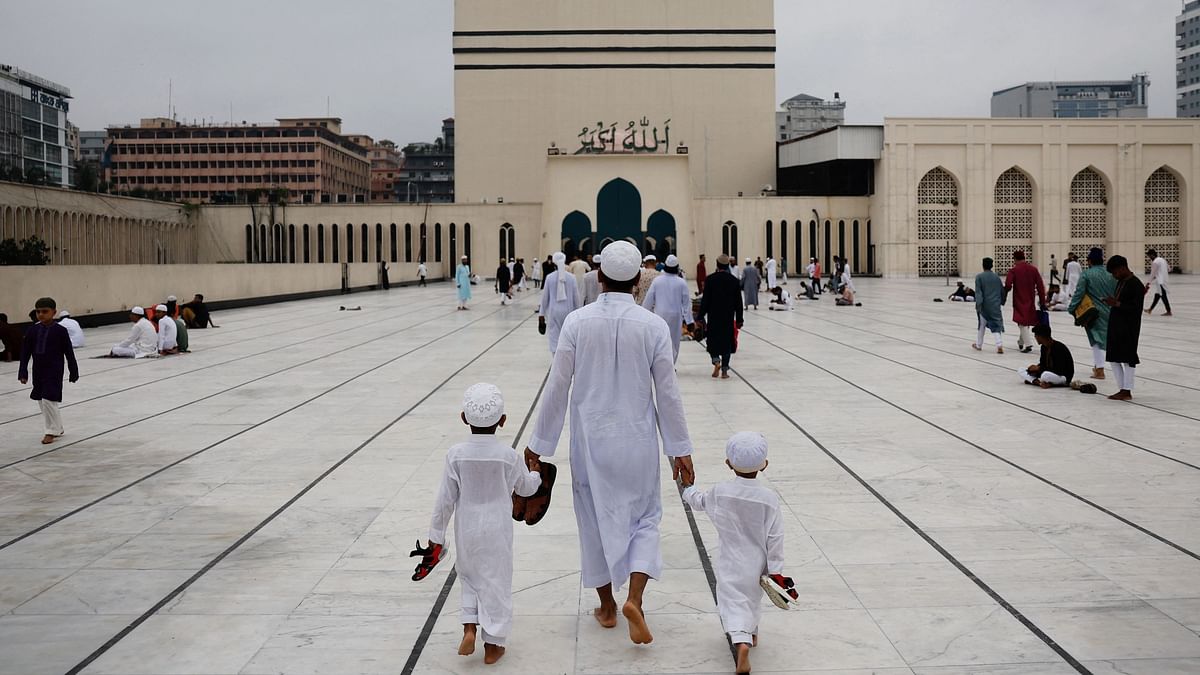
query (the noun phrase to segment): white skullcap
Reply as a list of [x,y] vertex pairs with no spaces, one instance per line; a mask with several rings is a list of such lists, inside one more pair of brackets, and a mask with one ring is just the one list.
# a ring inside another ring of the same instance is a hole
[[177,297],[173,295],[169,295],[167,298],[168,303],[169,302],[175,302],[177,301]]
[[648,262],[653,261],[657,262],[657,258],[653,255],[652,254],[648,254],[643,258],[643,262]]
[[68,310],[64,309],[58,312],[55,318],[63,318],[68,317],[70,316],[70,312]]
[[556,265],[563,265],[566,261],[566,257],[564,253],[560,252],[557,252],[552,255],[552,262]]
[[751,264],[752,260],[748,256],[745,260],[746,264]]
[[602,250],[601,270],[606,278],[618,282],[633,280],[638,274],[641,267],[642,257],[637,247],[627,241],[622,240],[611,243]]
[[145,311],[142,307],[138,306],[134,306],[130,311],[130,313],[136,315],[145,316]]
[[767,442],[764,436],[758,432],[739,432],[730,437],[727,443],[726,450],[727,458],[735,471],[742,473],[750,473],[760,471],[765,468],[767,459]]
[[155,307],[155,311],[158,312],[168,312],[167,308],[165,304],[160,304]]
[[600,264],[602,260],[602,259],[600,254],[596,254],[592,256],[592,262],[596,264]]
[[679,262],[678,257],[672,254],[667,256],[664,263],[665,267],[679,267]]
[[463,401],[463,412],[469,425],[478,428],[487,428],[497,424],[504,413],[504,402],[501,392],[495,385],[487,383],[477,383],[466,390]]
[[459,258],[462,260],[468,260],[468,256],[464,255],[463,255]]

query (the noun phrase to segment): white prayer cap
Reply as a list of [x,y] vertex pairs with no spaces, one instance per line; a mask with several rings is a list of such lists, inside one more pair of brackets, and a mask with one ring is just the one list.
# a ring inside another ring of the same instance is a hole
[[55,318],[65,318],[70,316],[70,312],[64,308],[58,312]]
[[166,305],[164,304],[160,304],[155,307],[155,311],[158,312],[164,312],[164,313],[168,311]]
[[745,260],[746,264],[751,264],[752,260],[748,256]]
[[134,306],[130,311],[130,313],[136,315],[145,316],[145,311],[142,307],[138,306]]
[[758,432],[739,432],[730,437],[727,443],[726,450],[727,458],[735,471],[742,473],[750,473],[760,471],[766,467],[767,457],[767,442],[764,436]]
[[468,256],[464,255],[459,258],[462,260],[468,260]]
[[168,303],[169,302],[177,302],[177,297],[173,295],[169,295],[167,298]]
[[487,428],[497,424],[504,413],[504,402],[501,392],[495,385],[487,383],[477,383],[466,390],[463,401],[463,412],[469,425],[478,428]]
[[648,254],[643,258],[643,262],[650,262],[652,261],[657,262],[657,260],[655,256],[651,254]]
[[629,281],[637,276],[641,267],[642,257],[636,246],[626,241],[622,240],[611,243],[604,248],[601,255],[601,270],[606,278],[615,282]]
[[664,263],[665,267],[679,267],[679,262],[678,257],[672,254],[667,256]]
[[600,264],[602,260],[602,259],[600,254],[596,254],[592,256],[592,262],[596,264]]
[[560,266],[566,264],[566,257],[564,253],[560,252],[555,252],[552,257],[553,264]]

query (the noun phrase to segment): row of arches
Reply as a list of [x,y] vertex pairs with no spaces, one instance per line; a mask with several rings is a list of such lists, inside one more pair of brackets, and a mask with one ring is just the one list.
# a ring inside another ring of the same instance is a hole
[[[959,275],[958,244],[961,237],[960,216],[960,184],[956,177],[940,165],[928,171],[919,181],[917,191],[917,237],[918,273],[922,276]],[[1003,172],[997,179],[992,192],[993,229],[996,269],[1002,275],[1010,268],[1014,250],[1031,250],[1036,237],[1037,225],[1036,190],[1030,174],[1014,166]],[[1181,235],[1183,228],[1183,180],[1177,172],[1165,165],[1152,172],[1143,185],[1142,237],[1147,247],[1154,247],[1173,268],[1180,265]],[[1067,251],[1085,257],[1090,247],[1108,248],[1112,215],[1110,204],[1110,183],[1101,171],[1089,165],[1072,176],[1069,193],[1069,242]]]
[[[774,220],[767,220],[764,225],[765,255],[793,261],[784,270],[790,273],[803,268],[811,257],[820,260],[824,269],[831,269],[833,255],[850,261],[852,272],[858,274],[873,274],[875,269],[873,230],[870,220],[848,219],[810,219],[806,224],[800,218],[790,222],[782,218],[778,223],[778,251],[776,250],[775,224]],[[721,252],[727,254],[737,262],[741,262],[738,249],[738,225],[731,219],[721,225]]]
[[[452,263],[459,259],[459,226],[452,222],[447,226],[448,248],[444,245],[442,223],[433,223],[430,243],[430,228],[426,223],[382,224],[329,224],[269,224],[245,224],[245,263],[295,263],[386,262],[397,263],[429,262],[442,263],[444,251]],[[462,225],[462,254],[471,257],[472,227],[469,222]],[[501,229],[508,228],[511,237],[512,225],[505,223]]]
[[49,250],[50,264],[158,264],[195,262],[194,228],[188,223],[41,208],[0,205],[0,240],[11,239],[18,241],[35,236],[45,242]]
[[568,257],[579,256],[588,257],[600,251],[609,243],[619,240],[628,241],[638,247],[646,254],[653,254],[660,259],[677,252],[676,220],[666,209],[656,209],[642,224],[642,202],[639,190],[626,179],[618,177],[609,181],[598,191],[596,201],[596,226],[594,230],[590,218],[580,210],[572,211],[563,218],[561,229],[561,249]]

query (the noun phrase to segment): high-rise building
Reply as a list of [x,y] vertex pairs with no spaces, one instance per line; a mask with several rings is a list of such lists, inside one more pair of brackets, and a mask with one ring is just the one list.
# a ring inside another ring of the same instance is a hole
[[828,101],[803,93],[792,97],[781,104],[782,110],[776,112],[776,141],[783,142],[844,124],[845,101],[841,100],[839,94],[835,92],[833,101]]
[[68,137],[69,124],[67,117],[71,95],[68,88],[9,65],[0,64],[0,166],[7,171],[18,169],[28,180],[43,180],[52,185],[66,187],[71,185],[71,170],[73,154]]
[[1144,118],[1148,116],[1148,89],[1150,82],[1146,74],[1137,74],[1126,80],[1057,82],[1029,82],[994,92],[991,99],[991,117],[998,118]]
[[1200,117],[1200,0],[1184,0],[1181,14],[1176,19],[1177,76],[1176,74],[1177,94],[1176,100],[1177,117]]
[[108,128],[110,163],[106,176],[114,193],[155,193],[170,199],[201,203],[242,201],[248,197],[286,194],[288,202],[315,203],[366,203],[370,191],[370,169],[366,149],[341,134],[341,118],[280,118],[277,125],[186,125],[167,118],[142,119],[140,125]]
[[405,146],[403,162],[396,188],[399,200],[403,202],[453,202],[455,198],[455,170],[454,155],[455,151],[454,118],[446,118],[442,124],[442,136],[431,143],[411,143]]

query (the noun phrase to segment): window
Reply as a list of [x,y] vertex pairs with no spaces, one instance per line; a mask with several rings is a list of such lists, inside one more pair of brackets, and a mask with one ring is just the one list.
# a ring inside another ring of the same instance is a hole
[[413,262],[412,231],[412,225],[407,222],[404,226],[404,259],[407,264]]
[[765,244],[766,254],[768,258],[773,257],[773,224],[771,220],[767,220],[765,224]]
[[397,227],[396,223],[390,223],[390,261],[394,263],[398,262],[397,231]]
[[440,223],[436,223],[434,227],[435,237],[435,253],[434,251],[435,262],[442,262],[442,227]]
[[303,236],[303,262],[307,263],[311,262],[310,255],[310,228],[308,224],[304,224],[302,238]]
[[317,229],[317,263],[325,263],[325,229],[323,224],[318,224]]
[[339,232],[337,223],[331,226],[332,258],[332,262],[337,263],[339,262]]

